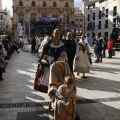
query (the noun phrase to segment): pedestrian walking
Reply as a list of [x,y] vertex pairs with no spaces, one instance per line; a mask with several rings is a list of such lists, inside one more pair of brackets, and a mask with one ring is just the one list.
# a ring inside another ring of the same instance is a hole
[[78,45],[76,51],[76,55],[74,67],[74,72],[80,73],[84,74],[82,76],[83,79],[88,77],[85,76],[85,73],[89,73],[90,71],[90,63],[88,57],[89,48],[88,47],[88,43],[86,41],[86,36],[84,35],[82,35],[81,39],[78,43]]
[[96,37],[95,49],[95,53],[97,58],[95,61],[97,63],[102,62],[102,40],[100,35],[98,34]]
[[112,34],[111,35],[107,45],[108,53],[108,58],[112,58],[112,52],[114,44],[114,42]]
[[92,47],[92,39],[89,34],[88,32],[86,35],[86,40],[90,47]]
[[12,49],[12,53],[14,53],[14,49],[17,53],[19,53],[18,48],[17,44],[18,46],[18,44],[16,39],[14,39],[12,43],[12,47],[13,45]]
[[[58,61],[63,61],[67,62],[68,60],[66,50],[65,44],[60,40],[60,31],[57,29],[55,29],[53,33],[53,37],[50,43],[48,42],[47,44],[43,44],[46,46],[43,46],[43,52],[39,62],[42,63],[42,61],[47,61],[49,67],[45,67],[44,70],[43,74],[44,73],[39,79],[36,79],[35,77],[36,82],[37,80],[40,81],[41,81],[40,88],[42,90],[38,90],[42,92],[47,92],[49,80],[50,68],[51,64],[52,64]],[[47,39],[46,40],[47,42]]]
[[36,52],[35,48],[36,44],[36,40],[34,35],[32,38],[31,45],[31,53],[35,52],[34,53]]
[[102,41],[103,39],[102,44],[102,57],[105,58],[106,56],[107,43],[107,39],[108,38],[104,37],[103,37]]
[[71,32],[68,32],[67,35],[67,37],[63,40],[65,44],[66,48],[66,50],[68,57],[68,63],[71,70],[73,73],[73,63],[76,52],[76,48],[77,44],[74,39]]

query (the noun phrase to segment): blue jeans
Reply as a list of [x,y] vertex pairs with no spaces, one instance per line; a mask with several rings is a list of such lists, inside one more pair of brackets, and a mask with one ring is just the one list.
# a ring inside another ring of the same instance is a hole
[[98,62],[102,62],[102,55],[101,51],[96,51],[97,61]]
[[102,52],[103,52],[102,56],[105,57],[106,57],[106,49],[103,49]]

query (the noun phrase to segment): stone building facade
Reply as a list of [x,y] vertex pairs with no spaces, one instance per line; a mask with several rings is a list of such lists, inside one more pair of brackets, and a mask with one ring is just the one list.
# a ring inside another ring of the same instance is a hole
[[120,19],[120,0],[98,0],[90,2],[87,1],[89,0],[83,0],[83,4],[84,4],[83,10],[85,15],[85,28],[86,32],[90,34],[90,36],[94,37],[98,34],[102,36],[110,37],[111,32],[112,34],[112,29],[117,26],[117,22],[118,16]]
[[81,10],[81,8],[75,8],[74,11],[74,21],[76,25],[76,35],[80,36],[80,35],[84,34],[84,16]]
[[[18,37],[18,30],[17,32],[18,23],[22,22],[21,23],[22,27],[24,31],[24,35],[30,35],[32,34],[33,24],[31,24],[31,21],[37,22],[37,24],[41,25],[40,21],[41,23],[42,21],[38,18],[49,18],[51,17],[56,18],[57,22],[56,28],[59,28],[61,32],[66,31],[69,29],[70,29],[70,23],[73,21],[74,17],[74,0],[13,0],[13,26],[14,36],[17,37]],[[49,24],[50,21],[48,22],[44,20],[45,24]],[[55,20],[54,22],[56,22]]]
[[4,11],[2,8],[2,1],[0,0],[0,34],[4,34],[11,35],[12,30],[11,32],[12,26],[12,22],[10,14],[8,10],[7,11],[7,7]]

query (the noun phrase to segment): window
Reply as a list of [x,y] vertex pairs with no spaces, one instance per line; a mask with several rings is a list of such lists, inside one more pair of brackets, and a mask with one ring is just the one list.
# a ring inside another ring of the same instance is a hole
[[45,7],[47,6],[45,0],[43,3],[44,8]]
[[82,19],[79,20],[82,21]]
[[99,11],[99,19],[101,19],[101,11]]
[[95,33],[93,31],[92,33],[92,37],[94,38],[95,37]]
[[99,21],[98,29],[101,29],[101,21]]
[[99,3],[101,3],[105,1],[108,1],[106,0],[100,0]]
[[101,36],[101,32],[99,32],[98,35]]
[[1,14],[0,19],[3,19],[3,15],[2,16]]
[[19,6],[23,6],[23,1],[20,0],[19,2]]
[[76,24],[77,29],[78,27],[78,25]]
[[110,10],[106,9],[106,17],[108,17],[108,11]]
[[69,6],[68,2],[65,2],[65,7],[69,7]]
[[76,19],[76,22],[78,22],[78,19]]
[[92,28],[92,22],[90,22],[90,26],[89,26],[91,30]]
[[93,29],[95,29],[95,22],[93,22]]
[[32,1],[32,6],[35,6],[35,1]]
[[108,32],[105,32],[104,36],[107,37],[108,37]]
[[55,2],[53,2],[53,7],[57,7],[57,3]]
[[82,25],[79,26],[82,28]]
[[108,28],[108,20],[105,20],[105,28]]
[[113,27],[116,27],[116,18],[113,18]]
[[87,30],[89,30],[89,22],[88,25]]
[[93,20],[95,20],[95,13],[93,13]]
[[113,8],[113,16],[117,15],[117,6],[116,6],[114,7]]
[[88,21],[90,21],[90,14],[88,14]]

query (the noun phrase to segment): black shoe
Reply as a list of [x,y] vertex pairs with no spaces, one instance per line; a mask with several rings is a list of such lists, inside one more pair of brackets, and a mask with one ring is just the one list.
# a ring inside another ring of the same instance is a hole
[[87,77],[85,76],[83,76],[80,78],[87,79]]
[[0,81],[3,81],[5,79],[1,78]]
[[95,60],[95,63],[99,63],[99,61],[97,60]]

